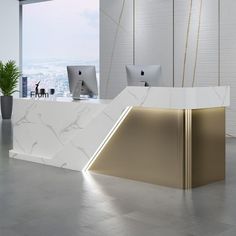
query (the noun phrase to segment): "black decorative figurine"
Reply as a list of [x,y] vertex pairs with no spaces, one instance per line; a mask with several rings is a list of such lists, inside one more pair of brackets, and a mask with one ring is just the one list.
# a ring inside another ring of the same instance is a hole
[[39,96],[39,87],[40,81],[36,84],[34,85],[36,85],[35,90],[35,97]]

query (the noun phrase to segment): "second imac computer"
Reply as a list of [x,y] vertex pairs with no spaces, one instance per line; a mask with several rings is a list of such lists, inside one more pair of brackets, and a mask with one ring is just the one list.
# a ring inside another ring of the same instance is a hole
[[128,86],[134,86],[157,87],[161,77],[161,66],[159,65],[128,65],[126,66],[127,80]]
[[83,97],[96,98],[98,95],[98,89],[95,66],[67,66],[67,68],[69,84],[70,93],[72,94],[72,98],[75,100],[79,100],[83,98]]

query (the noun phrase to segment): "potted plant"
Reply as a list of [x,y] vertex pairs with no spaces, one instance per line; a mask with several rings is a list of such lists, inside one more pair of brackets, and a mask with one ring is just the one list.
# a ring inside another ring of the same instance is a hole
[[18,85],[18,81],[21,74],[17,66],[16,65],[15,61],[10,60],[4,64],[1,60],[0,63],[0,90],[2,94],[1,99],[1,108],[2,118],[5,119],[11,119],[13,103],[13,98],[12,94],[17,91],[16,89]]

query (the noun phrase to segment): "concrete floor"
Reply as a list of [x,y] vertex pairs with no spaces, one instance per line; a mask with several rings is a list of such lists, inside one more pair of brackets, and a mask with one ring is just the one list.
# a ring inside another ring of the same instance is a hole
[[92,175],[85,176],[81,173],[15,160],[9,160],[8,151],[12,145],[12,129],[10,121],[0,123],[0,236],[131,236],[191,236],[195,235],[206,236],[236,236],[236,139],[227,139],[227,182],[222,182],[195,189],[189,192],[106,176]]

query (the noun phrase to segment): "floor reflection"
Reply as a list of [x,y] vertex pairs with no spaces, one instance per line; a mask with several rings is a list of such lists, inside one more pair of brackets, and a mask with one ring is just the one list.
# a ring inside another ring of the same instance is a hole
[[1,128],[0,137],[1,150],[0,153],[4,154],[2,153],[8,152],[8,150],[12,148],[13,144],[13,130],[12,121],[10,120],[1,120],[0,123],[0,130]]

